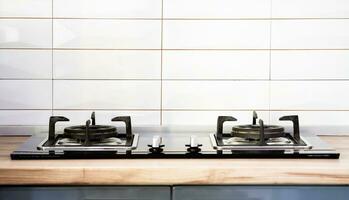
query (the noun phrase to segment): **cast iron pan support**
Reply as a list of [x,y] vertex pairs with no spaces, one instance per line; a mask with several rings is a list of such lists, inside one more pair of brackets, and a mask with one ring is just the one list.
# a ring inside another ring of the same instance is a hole
[[260,134],[259,145],[261,146],[265,146],[266,144],[265,140],[264,127],[264,123],[262,119],[259,120]]
[[252,124],[255,125],[256,125],[257,120],[258,116],[256,112],[257,111],[253,111],[253,119]]
[[299,144],[301,139],[300,138],[299,121],[298,115],[291,115],[287,116],[284,116],[278,119],[281,121],[292,121],[293,123],[293,136],[297,143]]
[[92,125],[96,125],[95,112],[91,112],[93,113],[91,115]]
[[90,144],[90,135],[89,130],[91,122],[91,120],[87,120],[86,123],[85,138],[84,145],[87,146]]
[[223,123],[227,121],[237,121],[237,119],[231,116],[219,116],[217,120],[217,130],[216,135],[217,139],[222,139],[223,137]]
[[115,117],[110,121],[120,121],[125,123],[126,127],[126,137],[127,139],[131,139],[132,137],[132,131],[131,120],[130,116],[117,116],[119,117]]
[[63,121],[69,121],[69,119],[65,117],[61,116],[51,116],[49,120],[49,133],[48,142],[51,144],[53,144],[55,139],[55,126],[56,122]]

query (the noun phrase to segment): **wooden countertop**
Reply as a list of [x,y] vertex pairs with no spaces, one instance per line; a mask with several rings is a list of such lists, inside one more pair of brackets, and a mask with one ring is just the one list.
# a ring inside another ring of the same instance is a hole
[[0,137],[0,185],[26,185],[30,184],[47,185],[154,185],[170,185],[227,184],[326,184],[336,184],[349,185],[349,136],[322,136],[321,138],[329,143],[339,151],[341,155],[339,159],[228,159],[221,160],[213,159],[170,159],[164,160],[152,159],[146,160],[142,159],[128,160],[11,160],[9,154],[19,145],[27,139],[26,137]]

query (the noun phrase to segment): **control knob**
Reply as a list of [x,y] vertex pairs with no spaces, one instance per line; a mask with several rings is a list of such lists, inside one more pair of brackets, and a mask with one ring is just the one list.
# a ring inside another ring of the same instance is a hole
[[160,153],[164,150],[163,149],[162,147],[166,146],[162,144],[162,137],[160,136],[153,136],[152,140],[152,144],[147,146],[150,147],[149,150],[152,153]]

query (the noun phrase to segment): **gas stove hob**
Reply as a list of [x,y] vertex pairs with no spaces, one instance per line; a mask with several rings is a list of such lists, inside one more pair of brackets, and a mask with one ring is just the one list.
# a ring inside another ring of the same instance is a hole
[[330,147],[317,136],[300,136],[298,115],[280,117],[280,121],[290,121],[293,125],[293,132],[289,133],[285,131],[284,127],[275,125],[265,125],[262,119],[258,119],[257,112],[253,112],[252,124],[233,126],[231,132],[227,133],[223,133],[223,124],[227,121],[237,121],[233,116],[219,116],[217,122],[217,129],[215,134],[181,134],[165,133],[160,135],[148,134],[136,134],[132,133],[131,118],[128,116],[114,117],[111,121],[113,122],[117,121],[125,123],[126,129],[125,133],[119,133],[118,128],[110,125],[96,125],[95,113],[93,112],[90,119],[86,121],[85,125],[65,127],[63,133],[56,133],[55,126],[57,122],[69,121],[70,120],[62,116],[50,116],[48,137],[33,136],[15,151],[11,155],[11,159],[80,159],[109,158],[113,159],[152,158],[339,158],[339,153]]
[[85,125],[77,126],[71,126],[65,128],[63,134],[55,134],[55,124],[60,121],[70,121],[66,118],[61,116],[51,116],[49,123],[49,131],[48,138],[42,141],[37,147],[37,149],[43,151],[47,151],[53,154],[57,152],[110,152],[131,151],[132,149],[136,149],[138,140],[138,134],[133,134],[131,127],[131,120],[129,116],[117,117],[114,118],[110,121],[117,121],[124,122],[126,126],[126,134],[121,134],[117,132],[117,128],[115,126],[105,125],[96,125],[95,114],[93,111],[90,120],[87,120]]

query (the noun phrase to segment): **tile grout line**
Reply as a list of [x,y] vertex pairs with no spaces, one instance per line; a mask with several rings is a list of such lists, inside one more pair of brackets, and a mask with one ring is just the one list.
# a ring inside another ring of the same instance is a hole
[[272,78],[271,74],[272,66],[272,20],[273,22],[272,18],[273,14],[272,12],[273,6],[272,7],[273,0],[270,0],[270,16],[269,33],[269,75],[268,88],[268,100],[269,108],[268,117],[269,123],[271,120],[271,86],[271,82]]
[[[131,21],[142,20],[159,20],[176,21],[202,21],[206,20],[209,21],[217,21],[221,20],[228,21],[239,21],[237,20],[246,21],[251,21],[256,20],[254,21],[269,20],[278,20],[282,21],[282,20],[286,21],[293,20],[348,20],[349,18],[347,17],[322,17],[324,18],[318,17],[313,17],[303,18],[299,17],[279,18],[238,18],[239,17],[233,18],[139,18],[135,17],[131,18],[123,17],[125,18],[119,17],[86,17],[52,17],[53,19],[64,20],[127,20]],[[6,17],[0,17],[0,20],[7,20],[5,19],[14,20],[40,20],[51,19],[51,17],[15,17],[10,16]]]
[[[97,78],[53,78],[53,81],[126,81],[162,81],[186,81],[190,82],[205,81],[210,82],[208,81],[230,82],[284,82],[324,82],[328,81],[337,82],[348,82],[349,80],[349,79],[313,79],[315,78],[309,79],[267,79],[269,78],[263,79],[238,79],[240,78],[232,79],[217,79],[213,78],[203,79],[194,78],[190,79],[181,79],[183,78],[171,79],[166,78],[160,79],[162,78],[142,79],[138,78],[132,79],[119,79]],[[0,81],[43,81],[52,80],[52,78],[0,78]]]
[[53,110],[54,106],[54,88],[54,63],[53,46],[53,28],[54,18],[53,20],[54,14],[53,15],[54,9],[53,10],[54,5],[54,0],[51,0],[51,32],[51,113],[52,117],[54,114]]
[[[298,111],[305,112],[349,112],[349,109],[301,109],[297,108],[291,109],[273,109],[269,110],[268,108],[262,109],[254,109],[250,108],[242,109],[233,109],[235,108],[229,109],[230,108],[225,109],[221,109],[217,108],[213,109],[178,109],[174,108],[172,109],[163,109],[163,111],[174,112],[209,112],[226,111],[241,112],[246,111],[250,112],[251,111],[264,111],[269,112],[267,111],[276,112]],[[150,111],[148,112],[155,111],[159,111],[161,110],[156,108],[152,109],[134,109],[130,108],[120,109],[108,109],[84,108],[78,109],[74,108],[76,109],[56,109],[54,110],[61,111],[89,111],[93,110],[98,111],[140,111],[145,112]],[[42,108],[15,109],[8,108],[4,109],[0,109],[0,111],[51,111],[51,109],[49,108]]]
[[349,48],[326,48],[310,49],[312,48],[304,49],[299,48],[287,49],[272,49],[268,48],[264,49],[243,49],[239,48],[233,49],[213,49],[215,48],[207,49],[203,48],[189,49],[165,49],[167,48],[160,49],[162,48],[156,49],[127,49],[99,48],[44,48],[28,47],[30,48],[22,47],[0,47],[0,50],[38,50],[36,51],[44,50],[48,50],[67,51],[157,51],[161,50],[172,51],[271,51],[323,51],[348,51],[349,49]]
[[161,42],[160,59],[160,125],[164,124],[163,123],[163,101],[162,103],[163,97],[163,8],[164,0],[161,0]]

